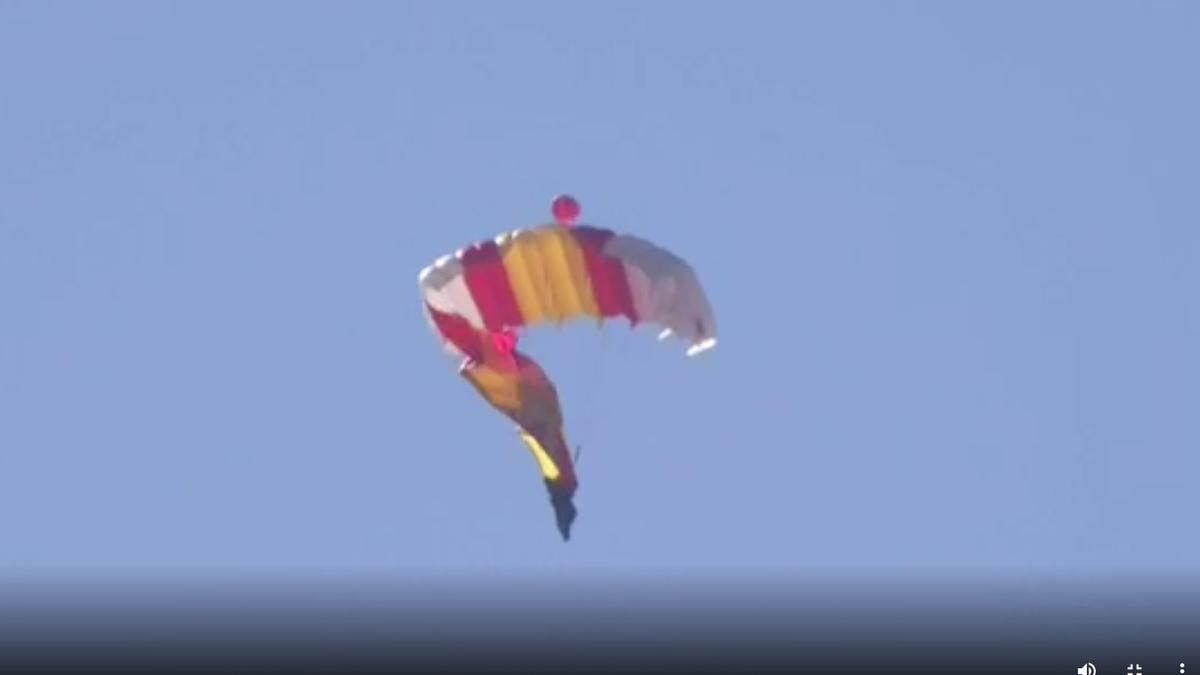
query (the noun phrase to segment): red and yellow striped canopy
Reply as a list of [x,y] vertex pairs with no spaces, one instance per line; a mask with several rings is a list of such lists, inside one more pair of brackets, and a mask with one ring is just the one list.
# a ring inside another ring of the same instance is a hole
[[444,256],[420,272],[419,284],[426,308],[448,349],[464,352],[449,326],[467,324],[479,331],[498,333],[510,328],[532,327],[545,322],[561,323],[585,317],[603,320],[623,316],[634,326],[645,322],[663,327],[661,337],[672,335],[687,342],[689,357],[716,345],[716,326],[711,306],[691,266],[679,256],[646,240],[587,225],[566,227],[556,223],[509,232]]

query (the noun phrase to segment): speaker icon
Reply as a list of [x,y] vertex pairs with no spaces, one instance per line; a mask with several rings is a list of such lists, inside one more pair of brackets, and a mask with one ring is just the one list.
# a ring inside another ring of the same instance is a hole
[[1096,675],[1096,670],[1095,666],[1091,663],[1086,663],[1086,664],[1077,668],[1077,675]]

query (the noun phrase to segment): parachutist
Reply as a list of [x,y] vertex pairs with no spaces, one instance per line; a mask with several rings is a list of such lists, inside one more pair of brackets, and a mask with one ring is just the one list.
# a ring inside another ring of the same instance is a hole
[[570,529],[577,515],[577,510],[572,501],[573,494],[558,484],[548,479],[543,479],[550,494],[550,500],[555,512],[556,522],[559,531],[564,541],[570,541]]

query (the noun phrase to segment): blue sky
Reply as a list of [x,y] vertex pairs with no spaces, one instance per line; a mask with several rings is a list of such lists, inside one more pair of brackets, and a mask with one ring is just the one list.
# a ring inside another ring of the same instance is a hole
[[[540,3],[4,3],[0,16],[0,570],[395,570],[1123,568],[1195,565],[1200,322],[1196,185],[1200,11],[1186,3]],[[433,258],[487,236],[547,219],[550,199],[563,190],[578,196],[588,222],[652,239],[690,260],[716,308],[722,344],[699,359],[624,324],[540,329],[523,343],[559,383],[571,436],[584,444],[574,539],[563,545],[535,466],[505,420],[481,402],[440,351],[420,312],[415,276]]]

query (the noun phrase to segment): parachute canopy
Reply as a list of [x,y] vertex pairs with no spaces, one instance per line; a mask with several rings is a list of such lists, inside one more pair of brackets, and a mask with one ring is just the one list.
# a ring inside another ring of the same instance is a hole
[[679,256],[647,240],[588,225],[570,226],[562,222],[515,230],[447,254],[419,273],[419,284],[426,312],[449,350],[471,356],[471,334],[482,332],[496,334],[549,322],[560,323],[588,317],[601,321],[625,316],[632,328],[644,323],[662,327],[661,339],[673,335],[688,344],[687,353],[691,357],[716,345],[717,337],[715,319],[707,298],[691,266]]

